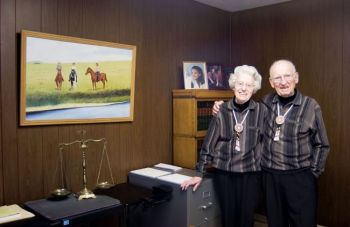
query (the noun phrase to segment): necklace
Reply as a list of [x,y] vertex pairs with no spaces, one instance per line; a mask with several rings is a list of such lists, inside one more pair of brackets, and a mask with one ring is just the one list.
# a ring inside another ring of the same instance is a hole
[[294,104],[291,105],[286,112],[282,115],[280,113],[280,107],[278,102],[277,104],[277,109],[278,115],[275,120],[276,124],[277,124],[277,128],[274,136],[274,141],[279,141],[280,137],[281,125],[285,122],[286,116],[292,108]]
[[233,109],[234,120],[235,118],[235,124],[234,128],[237,133],[241,133],[244,129],[243,124],[246,119],[247,116],[249,112],[249,110],[248,110],[243,119],[242,122],[239,123],[237,119],[235,111]]
[[236,114],[234,110],[232,110],[233,112],[234,117],[235,121],[235,124],[234,129],[236,133],[236,137],[235,148],[236,151],[240,151],[240,134],[243,130],[244,128],[243,124],[246,119],[247,116],[249,112],[249,109],[243,118],[243,120],[239,123],[237,119]]
[[280,108],[279,103],[277,103],[277,107],[278,115],[275,120],[276,124],[278,125],[282,125],[285,121],[286,116],[292,108],[294,105],[293,103],[286,112],[282,115],[280,113]]

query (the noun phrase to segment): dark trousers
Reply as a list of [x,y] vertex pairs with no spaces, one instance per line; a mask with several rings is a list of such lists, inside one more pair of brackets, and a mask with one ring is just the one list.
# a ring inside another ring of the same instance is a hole
[[305,169],[288,171],[282,171],[266,169],[263,169],[262,173],[263,189],[265,195],[268,224],[269,227],[315,227],[317,222],[317,180],[309,168]]
[[221,211],[222,223],[222,227],[254,227],[254,213],[256,208],[258,204],[261,191],[261,179],[260,172],[240,173],[235,173],[218,170],[216,170],[214,174],[214,180],[213,178],[214,188],[218,198]]

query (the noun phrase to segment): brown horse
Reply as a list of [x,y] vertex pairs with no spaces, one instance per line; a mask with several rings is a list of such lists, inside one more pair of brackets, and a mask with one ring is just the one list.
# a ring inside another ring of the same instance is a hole
[[89,67],[88,67],[86,71],[85,75],[90,74],[93,88],[93,90],[96,90],[96,83],[100,81],[103,83],[103,88],[105,88],[105,82],[107,82],[107,80],[106,73],[100,73],[98,80],[97,79],[96,73]]
[[55,80],[56,85],[56,89],[59,90],[61,90],[62,86],[62,83],[64,80],[62,75],[59,71],[56,76],[54,82]]

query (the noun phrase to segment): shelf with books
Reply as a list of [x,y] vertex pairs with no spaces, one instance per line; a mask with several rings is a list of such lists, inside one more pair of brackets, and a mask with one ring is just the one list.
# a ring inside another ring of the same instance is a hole
[[212,117],[212,106],[216,100],[228,100],[233,97],[233,91],[229,90],[211,90],[195,89],[189,90],[173,90],[173,131],[174,135],[204,137]]
[[215,101],[220,100],[227,101],[233,97],[233,91],[229,90],[214,90],[192,89],[188,89],[186,90],[173,90],[173,150],[174,164],[184,167],[193,169],[198,159],[198,154],[201,148],[201,142],[203,141],[212,118],[212,107]]

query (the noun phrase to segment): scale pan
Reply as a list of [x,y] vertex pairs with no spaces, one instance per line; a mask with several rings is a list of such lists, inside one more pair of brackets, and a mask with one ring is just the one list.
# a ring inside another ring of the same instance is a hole
[[110,183],[106,181],[104,182],[99,183],[95,186],[98,188],[103,189],[107,189],[114,186],[115,185]]
[[64,188],[59,188],[57,189],[56,189],[52,191],[51,190],[51,195],[54,197],[67,197],[70,193],[71,195],[71,192]]

